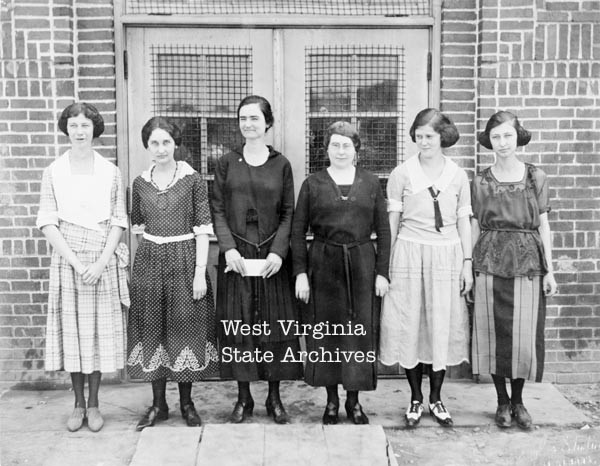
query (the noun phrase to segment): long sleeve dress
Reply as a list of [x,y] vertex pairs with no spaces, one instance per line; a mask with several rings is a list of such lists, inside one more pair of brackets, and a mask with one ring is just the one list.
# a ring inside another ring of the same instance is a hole
[[475,298],[472,345],[473,359],[473,374],[492,374],[513,378],[523,378],[536,381],[542,381],[544,361],[544,340],[546,301],[543,288],[543,278],[548,269],[539,230],[540,215],[550,211],[546,173],[530,164],[525,164],[525,172],[520,182],[500,182],[494,176],[490,167],[485,169],[472,181],[472,206],[481,231],[473,252],[475,276]]
[[[463,252],[457,228],[458,219],[471,215],[469,184],[466,172],[446,156],[442,174],[432,183],[425,174],[416,155],[410,158],[391,173],[387,186],[390,211],[400,212],[402,217],[398,234],[393,246],[390,269],[390,288],[383,301],[381,332],[380,359],[383,364],[390,365],[398,363],[404,368],[412,369],[419,363],[432,364],[434,371],[444,370],[448,366],[457,365],[469,359],[469,321],[465,301],[460,295],[460,274],[463,264]],[[428,187],[440,192],[437,197],[443,225],[437,232],[433,201]]]
[[[57,252],[53,250],[51,259],[45,357],[45,369],[49,371],[60,370],[90,374],[95,371],[112,372],[123,368],[125,359],[124,316],[124,306],[129,306],[129,293],[127,283],[128,249],[122,242],[112,256],[98,281],[92,285],[87,285],[68,262]],[[120,170],[95,151],[94,156],[94,175],[72,175],[68,151],[46,168],[42,180],[40,206],[36,223],[39,228],[55,224],[67,243],[83,264],[91,264],[97,261],[103,252],[110,230],[115,226],[126,229],[128,225]]]
[[[241,352],[272,352],[273,362],[255,361],[223,361],[221,365],[221,375],[226,378],[232,377],[239,381],[269,380],[273,381],[299,379],[302,375],[302,364],[289,360],[292,354],[296,355],[299,350],[298,335],[294,332],[285,332],[278,320],[297,322],[297,313],[290,283],[287,258],[294,205],[294,191],[291,167],[288,160],[270,146],[269,155],[264,165],[252,166],[245,162],[242,147],[221,157],[216,165],[212,201],[214,227],[219,245],[217,300],[217,320],[219,341],[223,352],[225,348]],[[265,259],[270,252],[275,253],[284,260],[281,269],[270,278],[244,277],[234,272],[225,273],[225,251],[236,248],[245,259]],[[244,335],[240,332],[227,332],[224,323],[235,321],[251,325],[265,325],[268,330],[256,335]]]
[[131,220],[133,233],[143,234],[135,256],[131,285],[131,305],[127,330],[128,342],[128,372],[131,377],[149,381],[164,378],[179,382],[191,382],[216,376],[218,372],[218,354],[215,333],[215,318],[212,292],[207,272],[205,276],[208,289],[206,295],[198,300],[193,300],[193,283],[195,271],[196,251],[195,234],[212,234],[212,227],[208,202],[206,183],[186,162],[179,161],[174,183],[162,192],[152,182],[151,169],[136,178],[133,183]]
[[[305,379],[308,384],[315,386],[342,384],[346,390],[375,390],[377,380],[376,360],[380,312],[380,298],[375,296],[375,279],[377,275],[388,277],[390,233],[384,196],[376,176],[358,167],[353,182],[345,196],[326,170],[315,173],[306,179],[301,188],[294,218],[292,233],[293,274],[308,273],[310,288],[310,300],[303,313],[303,321],[313,326],[327,324],[342,324],[350,330],[337,335],[320,335],[314,332],[307,332],[307,351],[317,356],[306,360]],[[306,233],[309,228],[314,235],[314,240],[307,251]],[[373,232],[377,233],[376,250],[370,238]],[[346,351],[351,356],[347,362],[339,351]],[[330,326],[330,333],[339,333]]]

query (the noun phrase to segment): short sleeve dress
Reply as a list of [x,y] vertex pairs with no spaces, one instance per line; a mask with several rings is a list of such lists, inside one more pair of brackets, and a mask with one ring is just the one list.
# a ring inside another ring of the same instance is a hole
[[544,339],[546,304],[543,288],[543,278],[548,269],[539,232],[540,215],[550,211],[547,177],[543,171],[530,164],[525,164],[524,177],[518,182],[500,182],[494,176],[490,166],[484,170],[472,181],[472,201],[474,216],[479,223],[481,233],[473,251],[475,278],[475,300],[472,345],[473,359],[473,374],[491,374],[512,378],[522,378],[540,382],[543,376],[544,354]]
[[[87,285],[68,262],[56,251],[52,252],[50,270],[45,355],[45,370],[50,371],[62,370],[89,374],[95,371],[114,372],[125,366],[124,308],[129,305],[129,292],[127,282],[128,248],[121,242],[95,285]],[[121,175],[118,168],[98,154],[94,152],[94,173],[90,175],[72,175],[68,151],[46,168],[42,180],[40,206],[36,223],[39,228],[55,224],[71,249],[85,265],[97,262],[104,249],[110,230],[116,226],[124,229],[128,226]]]
[[208,292],[201,300],[193,300],[193,282],[195,270],[196,250],[195,234],[213,233],[208,203],[206,182],[185,162],[179,160],[175,182],[165,190],[161,191],[151,182],[151,169],[136,178],[133,183],[131,220],[133,232],[143,234],[135,256],[131,285],[131,306],[127,331],[128,341],[128,372],[131,377],[150,381],[163,378],[179,382],[193,382],[217,375],[219,367],[215,331],[215,319],[212,293],[209,278],[206,273]]
[[[457,228],[458,219],[470,216],[471,210],[469,183],[465,171],[449,158],[444,156],[444,168],[439,178],[432,183],[425,174],[416,155],[392,171],[388,183],[388,210],[402,213],[400,228],[392,249],[390,268],[390,288],[383,300],[381,327],[380,360],[385,365],[399,364],[406,369],[412,369],[419,363],[432,364],[434,371],[444,370],[448,366],[457,365],[469,359],[469,321],[465,301],[460,295],[460,274],[463,263],[463,252]],[[429,191],[429,186],[436,192],[443,225],[437,231],[432,197]]]

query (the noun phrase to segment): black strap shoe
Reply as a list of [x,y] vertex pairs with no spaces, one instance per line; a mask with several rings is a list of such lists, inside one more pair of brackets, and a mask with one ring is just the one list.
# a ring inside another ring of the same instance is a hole
[[168,420],[168,406],[165,405],[164,407],[159,407],[153,406],[149,407],[138,423],[135,430],[140,431],[144,429],[144,428],[154,426],[156,421]]
[[518,426],[522,429],[530,429],[532,426],[532,419],[530,415],[525,407],[522,403],[517,403],[512,406],[512,416],[515,417]]
[[280,399],[278,398],[267,398],[265,404],[266,410],[268,415],[272,417],[274,421],[278,424],[289,424],[290,420],[288,415],[285,410]]
[[369,420],[365,413],[363,412],[362,407],[358,401],[354,406],[350,406],[346,401],[345,405],[345,409],[348,417],[354,424],[369,424]]
[[182,416],[185,420],[187,425],[191,427],[201,426],[201,419],[197,412],[193,403],[185,404],[181,409]]
[[495,416],[495,422],[498,427],[505,428],[511,427],[511,408],[510,404],[499,404]]
[[338,418],[339,404],[334,403],[330,401],[326,406],[322,419],[323,425],[334,425],[338,423]]
[[237,401],[231,414],[229,418],[229,422],[234,423],[240,423],[249,417],[251,417],[253,413],[254,403],[253,399],[243,402],[241,401]]

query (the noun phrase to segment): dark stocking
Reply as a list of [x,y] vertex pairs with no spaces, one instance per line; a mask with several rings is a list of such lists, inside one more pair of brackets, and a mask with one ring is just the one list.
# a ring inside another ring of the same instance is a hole
[[88,375],[88,386],[89,392],[88,403],[88,407],[98,407],[99,403],[98,399],[98,395],[102,373],[98,371],[95,371]]
[[268,393],[268,397],[266,397],[270,400],[280,400],[280,394],[279,390],[280,386],[280,382],[278,381],[269,381],[268,386],[269,386]]
[[419,401],[421,404],[423,401],[423,395],[421,389],[422,380],[423,372],[423,367],[421,363],[418,363],[414,368],[410,369],[405,368],[405,372],[410,386],[411,392],[411,401]]
[[238,381],[238,401],[245,404],[249,402],[252,398],[250,390],[250,384],[251,383],[247,382]]
[[507,390],[505,377],[492,374],[492,378],[494,383],[497,394],[498,405],[504,405],[509,404],[510,400]]
[[167,406],[166,397],[166,378],[162,378],[160,379],[154,380],[150,383],[152,384],[153,399],[152,406],[160,408],[164,408]]
[[331,403],[337,406],[339,406],[338,384],[334,385],[330,385],[326,386],[327,396],[327,404]]
[[516,379],[511,379],[511,402],[513,406],[516,404],[523,404],[522,396],[525,380],[524,378],[518,378]]
[[80,372],[71,373],[71,378],[74,392],[75,396],[75,406],[77,407],[86,408],[86,402],[84,392],[84,387],[85,375]]
[[349,406],[354,407],[359,401],[358,396],[359,392],[357,391],[347,391],[346,394],[346,405]]
[[183,408],[184,406],[192,404],[191,394],[192,386],[192,382],[179,382],[178,384],[180,401],[180,407]]
[[429,400],[431,404],[441,401],[441,390],[445,375],[445,370],[434,371],[432,369],[429,374],[430,382],[430,391]]

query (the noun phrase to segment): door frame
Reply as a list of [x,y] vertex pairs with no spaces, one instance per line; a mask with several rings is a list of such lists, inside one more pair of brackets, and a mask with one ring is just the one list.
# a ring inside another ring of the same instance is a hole
[[[354,16],[254,15],[218,15],[210,16],[178,15],[126,15],[126,0],[115,0],[114,5],[116,100],[117,123],[116,127],[117,145],[117,163],[121,170],[124,179],[129,180],[129,142],[128,101],[126,53],[127,49],[126,37],[126,28],[133,27],[163,28],[167,27],[230,28],[268,28],[274,31],[273,47],[275,74],[274,102],[275,109],[283,109],[283,92],[277,86],[283,82],[283,67],[277,59],[282,53],[282,30],[288,28],[378,28],[394,29],[429,28],[430,72],[428,86],[428,99],[430,107],[439,107],[441,81],[441,24],[442,0],[431,0],[431,16],[392,17],[370,16]],[[276,145],[281,134],[274,134]],[[129,195],[127,201],[129,211]]]

